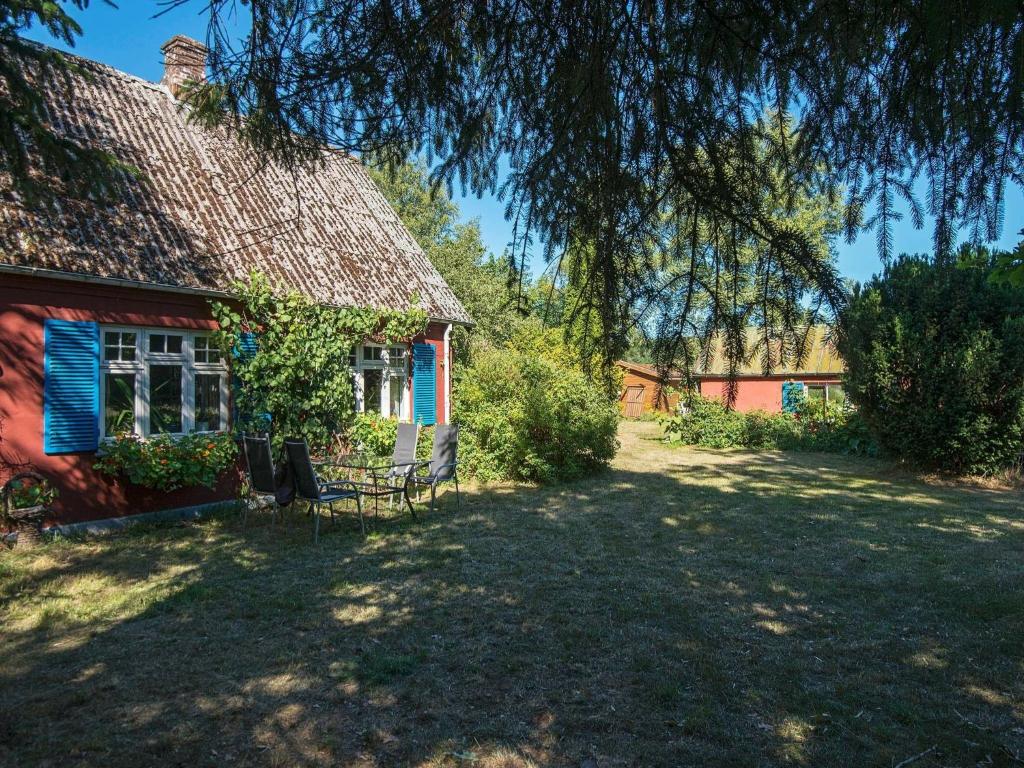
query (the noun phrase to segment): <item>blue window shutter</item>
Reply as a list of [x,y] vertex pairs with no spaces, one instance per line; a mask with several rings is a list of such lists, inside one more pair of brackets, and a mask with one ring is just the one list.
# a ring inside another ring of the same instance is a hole
[[787,381],[782,383],[782,411],[786,413],[795,413],[803,396],[803,383],[799,382]]
[[232,350],[234,357],[240,359],[247,359],[253,357],[257,351],[257,338],[255,333],[251,332],[240,332],[237,336],[236,342]]
[[[257,432],[268,431],[271,419],[269,414],[263,414],[263,420],[267,423],[263,425],[251,414],[241,414],[238,405],[239,393],[241,389],[241,383],[237,377],[231,376],[232,396],[232,423],[236,432],[243,428]],[[249,331],[238,333],[232,349],[232,357],[237,360],[246,361],[255,356],[258,350],[258,339],[256,333]]]
[[413,344],[413,417],[415,422],[425,425],[432,425],[436,423],[436,386],[435,349],[433,345],[427,344]]
[[99,437],[99,327],[96,323],[59,320],[45,320],[44,325],[44,452],[54,454],[97,450]]

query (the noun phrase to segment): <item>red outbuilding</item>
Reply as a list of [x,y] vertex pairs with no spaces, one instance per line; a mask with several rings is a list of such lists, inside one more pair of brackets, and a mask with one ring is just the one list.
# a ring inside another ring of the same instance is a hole
[[[736,396],[732,407],[739,411],[762,410],[775,413],[784,411],[784,393],[798,388],[807,398],[818,398],[832,402],[842,402],[845,398],[842,387],[843,362],[828,340],[828,329],[824,326],[816,326],[808,331],[807,350],[799,366],[791,359],[774,366],[770,374],[765,374],[761,362],[753,351],[736,373]],[[698,375],[699,391],[704,398],[726,400],[729,375],[723,356],[719,353],[714,355],[709,366]]]
[[72,57],[84,73],[73,77],[71,97],[53,96],[47,107],[55,131],[81,144],[103,148],[140,172],[124,179],[124,189],[113,201],[58,199],[51,204],[30,205],[0,180],[0,478],[29,467],[52,479],[60,491],[51,525],[206,505],[231,497],[233,487],[154,492],[95,472],[95,454],[109,435],[129,427],[142,437],[229,429],[229,369],[209,340],[216,327],[208,302],[229,299],[230,282],[261,270],[279,289],[296,289],[327,305],[404,309],[417,304],[431,317],[426,333],[411,344],[384,347],[368,342],[355,350],[354,369],[357,409],[429,424],[446,422],[451,411],[450,336],[453,325],[470,322],[464,309],[357,160],[339,151],[324,149],[322,165],[294,171],[263,162],[226,133],[193,126],[176,95],[182,83],[205,77],[205,47],[180,35],[164,44],[165,71],[162,83],[151,83],[92,61]]
[[[751,345],[751,353],[735,373],[736,396],[732,406],[737,411],[762,410],[775,413],[785,410],[784,400],[789,400],[788,393],[798,390],[807,398],[818,398],[831,402],[842,402],[845,398],[842,387],[843,362],[827,339],[827,327],[817,326],[808,331],[807,352],[798,366],[791,359],[781,365],[775,365],[770,375],[765,373]],[[618,365],[624,376],[619,401],[626,417],[637,417],[646,412],[669,412],[675,409],[680,400],[680,393],[685,387],[683,373],[674,370],[666,377],[651,365],[619,360]],[[716,351],[706,369],[697,370],[692,376],[697,390],[704,398],[725,400],[728,395],[729,372],[722,354]]]

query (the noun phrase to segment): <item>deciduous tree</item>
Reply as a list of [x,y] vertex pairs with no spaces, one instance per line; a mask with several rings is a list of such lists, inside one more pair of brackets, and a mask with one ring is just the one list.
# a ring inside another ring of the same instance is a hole
[[[851,236],[863,222],[877,229],[880,254],[889,259],[899,199],[905,200],[916,223],[933,216],[936,254],[951,253],[959,227],[978,240],[997,236],[1005,187],[1024,172],[1024,9],[1014,0],[954,3],[937,0],[865,0],[855,3],[732,0],[717,3],[595,0],[421,0],[415,3],[354,0],[250,0],[251,32],[239,45],[222,22],[239,8],[232,0],[212,0],[210,37],[217,87],[196,97],[204,113],[233,125],[260,150],[285,163],[317,158],[324,143],[401,159],[411,152],[427,154],[439,180],[503,196],[520,258],[534,242],[552,260],[573,242],[592,243],[585,290],[600,309],[604,336],[617,334],[625,311],[646,287],[671,231],[672,213],[715,222],[718,242],[712,252],[692,240],[679,259],[709,265],[716,279],[700,288],[715,308],[705,329],[735,334],[736,317],[750,318],[780,334],[792,334],[807,302],[832,312],[844,303],[843,285],[800,228],[764,207],[770,197],[791,207],[798,187],[819,174],[828,195],[845,195],[845,228]],[[755,238],[769,256],[753,265],[755,281],[770,287],[766,295],[729,278],[742,260],[741,244]],[[775,131],[763,115],[795,114],[797,131]],[[678,322],[685,328],[696,311],[691,298],[678,305]],[[785,286],[794,276],[807,288],[804,293]],[[928,190],[923,204],[912,192],[922,183]],[[786,168],[779,197],[775,168]],[[762,162],[765,145],[773,163]]]

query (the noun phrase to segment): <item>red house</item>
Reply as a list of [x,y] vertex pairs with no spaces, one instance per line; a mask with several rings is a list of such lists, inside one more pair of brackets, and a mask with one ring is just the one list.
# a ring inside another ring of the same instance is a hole
[[450,412],[450,333],[453,325],[470,322],[465,310],[356,159],[325,148],[322,166],[295,172],[263,163],[227,134],[191,125],[175,95],[183,82],[205,77],[205,47],[178,35],[163,45],[165,70],[162,82],[154,84],[86,59],[74,59],[90,76],[74,78],[73,99],[52,98],[48,106],[55,131],[84,144],[102,147],[141,171],[114,202],[61,199],[54,205],[30,207],[0,179],[0,478],[30,466],[52,479],[61,491],[52,522],[60,524],[204,505],[228,498],[232,489],[185,489],[167,494],[129,486],[93,471],[94,456],[105,437],[130,424],[139,435],[219,430],[229,427],[229,371],[208,338],[215,326],[208,300],[228,298],[229,283],[259,269],[281,288],[296,289],[327,305],[406,308],[416,301],[431,317],[426,334],[409,345],[381,347],[368,343],[356,350],[354,365],[358,409],[429,423],[446,421]]
[[[826,338],[827,330],[823,325],[810,330],[807,353],[799,367],[790,361],[783,365],[776,365],[771,374],[765,374],[759,360],[752,354],[738,370],[736,398],[732,406],[739,411],[762,410],[775,413],[784,411],[789,391],[799,389],[807,397],[839,402],[846,398],[842,389],[843,362]],[[728,372],[722,355],[716,352],[709,366],[698,375],[700,395],[710,399],[725,399],[727,395]]]
[[[736,397],[732,407],[739,411],[763,410],[777,413],[787,409],[791,393],[798,391],[808,398],[818,398],[831,402],[842,402],[845,398],[842,386],[843,363],[834,349],[827,341],[827,329],[822,325],[810,330],[807,353],[799,367],[790,360],[785,365],[776,365],[771,374],[765,374],[750,344],[751,353],[736,373]],[[619,400],[626,418],[636,418],[644,413],[656,411],[669,412],[675,410],[680,400],[678,391],[686,386],[682,372],[673,370],[666,377],[651,365],[618,360],[617,364],[623,372],[623,385]],[[700,395],[706,398],[725,400],[728,394],[729,371],[720,350],[716,350],[708,366],[693,373],[693,379]]]

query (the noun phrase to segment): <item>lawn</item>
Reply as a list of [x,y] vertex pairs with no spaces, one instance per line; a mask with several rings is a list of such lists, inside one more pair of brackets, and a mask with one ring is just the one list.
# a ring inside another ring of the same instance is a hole
[[611,472],[558,488],[468,487],[460,513],[447,495],[440,512],[418,524],[394,516],[364,540],[350,515],[313,546],[308,521],[293,512],[284,526],[252,521],[245,531],[233,516],[96,540],[52,544],[30,556],[0,553],[0,765],[227,765],[461,766],[478,768],[722,765],[893,766],[915,757],[914,766],[1018,765],[1024,757],[1024,507],[1020,492],[924,482],[872,461],[825,455],[696,451],[662,445],[652,424],[626,424],[621,432],[622,450]]

